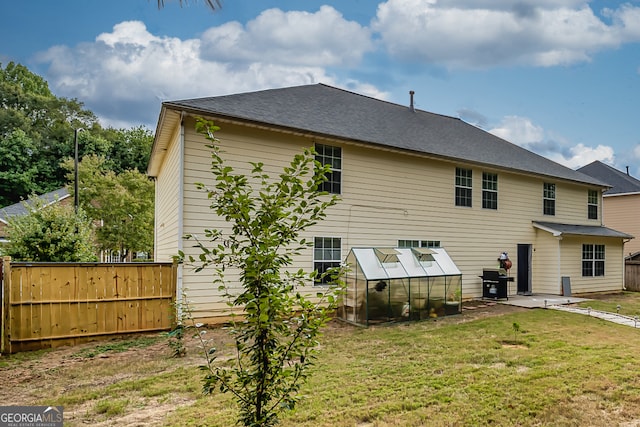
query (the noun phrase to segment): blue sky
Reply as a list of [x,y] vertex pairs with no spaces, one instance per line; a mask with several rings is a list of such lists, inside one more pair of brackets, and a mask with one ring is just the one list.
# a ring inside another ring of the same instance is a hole
[[393,102],[408,104],[410,90],[414,90],[417,108],[462,119],[517,144],[575,169],[597,159],[640,177],[640,1],[528,0],[340,0],[327,1],[223,0],[223,8],[215,13],[208,10],[202,0],[191,0],[181,8],[178,1],[167,0],[165,8],[158,11],[156,0],[38,0],[0,2],[0,63],[20,62],[46,79],[55,95],[79,99],[100,118],[103,125],[121,127],[145,125],[154,130],[162,101],[225,94],[321,82]]

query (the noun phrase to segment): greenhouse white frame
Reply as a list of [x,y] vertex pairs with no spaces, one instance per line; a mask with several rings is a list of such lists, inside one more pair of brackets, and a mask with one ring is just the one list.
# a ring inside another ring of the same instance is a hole
[[352,248],[346,259],[348,270],[345,276],[346,288],[339,314],[343,320],[356,324],[367,325],[384,322],[417,320],[461,313],[462,291],[462,274],[444,248],[376,248]]

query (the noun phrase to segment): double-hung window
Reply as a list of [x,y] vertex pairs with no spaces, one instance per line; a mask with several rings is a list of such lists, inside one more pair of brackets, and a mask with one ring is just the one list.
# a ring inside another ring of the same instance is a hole
[[472,207],[472,169],[456,168],[455,185],[455,205],[458,206],[468,207]]
[[605,276],[605,245],[589,244],[582,244],[582,277],[601,276]]
[[598,219],[599,192],[596,190],[588,190],[588,219]]
[[556,201],[556,188],[555,184],[551,183],[544,183],[543,188],[543,215],[555,215]]
[[322,277],[325,272],[330,268],[339,267],[341,262],[341,238],[333,237],[315,237],[314,242],[314,269],[317,273],[315,284],[318,285],[325,285],[331,283],[331,278],[328,276]]
[[332,194],[341,194],[341,183],[342,157],[341,148],[338,147],[320,144],[315,144],[315,152],[316,150],[315,160],[316,160],[323,165],[330,165],[331,170],[327,175],[328,180],[322,183],[321,187],[318,189],[321,191],[325,191]]
[[482,185],[483,188],[482,193],[482,205],[483,209],[490,209],[497,210],[498,206],[498,178],[497,174],[493,173],[489,173],[483,172],[483,176]]

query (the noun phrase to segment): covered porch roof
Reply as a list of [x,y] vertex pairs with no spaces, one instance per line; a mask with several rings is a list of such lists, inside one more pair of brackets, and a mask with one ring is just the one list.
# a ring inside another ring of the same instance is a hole
[[608,237],[626,239],[633,239],[634,236],[603,226],[582,225],[554,223],[553,222],[531,221],[534,227],[552,234],[556,237],[567,235],[592,236],[597,237]]

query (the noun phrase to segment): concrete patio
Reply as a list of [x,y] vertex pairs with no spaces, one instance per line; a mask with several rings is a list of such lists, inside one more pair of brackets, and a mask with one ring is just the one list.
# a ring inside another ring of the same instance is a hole
[[572,304],[591,300],[587,298],[569,297],[546,294],[533,294],[531,295],[514,295],[509,297],[509,299],[494,300],[484,299],[483,301],[528,308],[545,308],[569,312],[589,316],[635,328],[640,328],[640,320],[638,316],[632,317],[619,314],[594,310],[589,307],[585,308],[581,307],[572,306]]
[[498,303],[528,308],[544,308],[553,305],[564,305],[577,303],[590,300],[589,299],[570,296],[569,297],[565,296],[546,294],[533,294],[531,295],[512,295],[507,299],[494,300],[484,299],[484,301],[494,301]]

